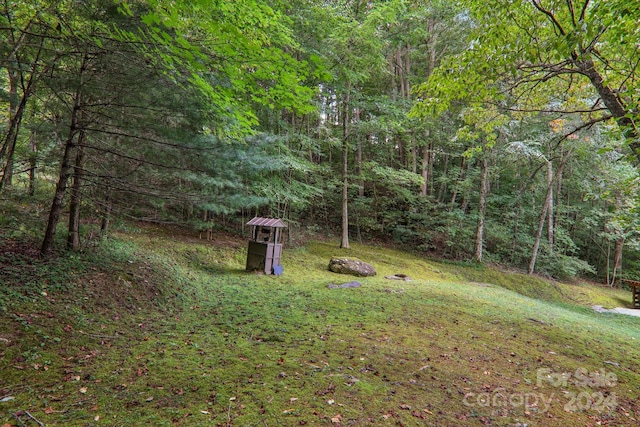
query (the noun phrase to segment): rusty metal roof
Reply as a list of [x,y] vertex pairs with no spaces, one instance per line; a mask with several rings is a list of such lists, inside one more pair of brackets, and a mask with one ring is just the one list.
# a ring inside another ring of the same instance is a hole
[[285,223],[282,220],[273,218],[255,217],[249,221],[246,225],[257,226],[273,227],[278,228],[287,227]]

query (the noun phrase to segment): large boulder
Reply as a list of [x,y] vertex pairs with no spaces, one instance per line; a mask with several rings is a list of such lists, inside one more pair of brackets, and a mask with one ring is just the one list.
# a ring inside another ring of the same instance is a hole
[[345,258],[332,258],[329,263],[329,270],[336,273],[345,274],[363,277],[375,276],[376,272],[373,266],[367,263],[357,259]]

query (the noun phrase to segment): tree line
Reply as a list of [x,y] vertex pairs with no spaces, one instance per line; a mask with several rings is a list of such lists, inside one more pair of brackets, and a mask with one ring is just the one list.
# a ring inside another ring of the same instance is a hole
[[0,17],[3,103],[7,111],[0,144],[0,192],[50,196],[46,227],[42,231],[41,253],[47,257],[65,242],[68,250],[80,249],[84,221],[98,222],[106,233],[111,216],[186,223],[200,229],[241,223],[248,214],[285,217],[294,227],[334,233],[345,249],[351,241],[389,240],[430,255],[503,264],[556,277],[590,274],[612,283],[621,274],[632,274],[638,261],[637,214],[639,134],[636,126],[638,62],[637,27],[640,5],[623,1],[507,1],[399,0],[383,1],[239,0],[234,2],[93,0],[87,1],[4,1]]

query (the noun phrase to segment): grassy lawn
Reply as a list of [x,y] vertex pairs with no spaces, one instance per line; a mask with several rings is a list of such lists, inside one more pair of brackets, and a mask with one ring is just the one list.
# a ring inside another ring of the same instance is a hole
[[[472,265],[442,264],[395,250],[357,245],[345,252],[335,244],[316,242],[297,248],[286,248],[283,257],[284,275],[277,277],[244,272],[245,242],[231,237],[213,243],[177,229],[144,228],[127,230],[97,244],[94,252],[63,256],[49,263],[32,258],[29,244],[6,241],[0,263],[4,283],[0,288],[0,425],[36,425],[36,420],[47,426],[296,426],[300,425],[479,426],[631,426],[640,423],[640,318],[592,311],[590,305],[630,306],[630,291],[587,284],[563,284]],[[330,289],[326,286],[355,280],[327,271],[330,256],[346,254],[375,265],[377,277],[357,279],[362,287]],[[412,281],[386,280],[385,275],[408,274]]]

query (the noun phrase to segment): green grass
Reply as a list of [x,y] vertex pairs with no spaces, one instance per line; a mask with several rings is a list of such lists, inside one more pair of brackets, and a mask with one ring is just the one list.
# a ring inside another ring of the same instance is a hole
[[[540,426],[636,425],[640,412],[638,397],[640,393],[640,318],[593,312],[590,305],[618,306],[630,303],[630,292],[587,284],[563,284],[472,265],[441,264],[395,250],[355,244],[348,252],[333,244],[316,242],[283,252],[284,275],[278,277],[245,273],[245,242],[221,247],[172,228],[133,228],[101,243],[94,251],[78,254],[70,265],[65,257],[34,269],[70,278],[66,286],[48,290],[37,284],[0,290],[6,301],[0,316],[0,400],[12,397],[0,403],[0,424],[18,425],[14,414],[26,411],[48,426],[138,426],[417,425],[457,426],[461,425]],[[336,255],[355,257],[374,264],[378,276],[358,279],[360,288],[330,289],[326,285],[354,280],[327,271],[328,260]],[[595,373],[616,379],[609,384],[584,384],[583,377],[599,379]],[[388,280],[384,276],[407,273],[412,281]],[[564,373],[572,375],[565,385],[555,381]],[[26,289],[32,290],[24,300],[13,297]]]

